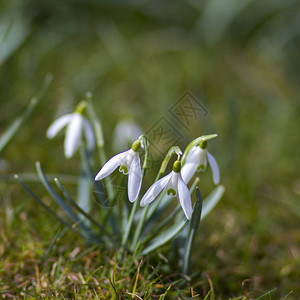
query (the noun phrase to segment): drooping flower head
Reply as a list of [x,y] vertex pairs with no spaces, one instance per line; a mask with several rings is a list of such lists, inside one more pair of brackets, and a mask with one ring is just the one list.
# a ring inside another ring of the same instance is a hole
[[170,196],[171,193],[173,197],[178,196],[179,201],[182,208],[187,219],[190,220],[192,215],[192,206],[190,192],[186,184],[182,178],[181,169],[181,163],[178,159],[173,165],[173,169],[170,173],[154,183],[148,190],[142,198],[140,204],[143,207],[155,200],[160,193],[165,189]]
[[95,177],[95,181],[99,181],[108,176],[112,173],[119,167],[119,171],[126,175],[128,174],[128,182],[127,187],[128,198],[130,202],[134,202],[137,198],[141,187],[142,180],[142,176],[140,160],[138,152],[140,148],[140,140],[138,139],[133,143],[131,148],[114,156],[105,163],[99,171]]
[[53,122],[48,129],[46,133],[47,137],[50,139],[54,138],[62,128],[67,127],[64,145],[65,158],[71,158],[75,152],[77,150],[82,139],[82,132],[84,132],[87,145],[88,149],[93,149],[95,145],[95,138],[93,129],[87,119],[83,117],[82,113],[86,106],[86,102],[82,101],[77,106],[74,113],[67,114],[60,117]]
[[192,147],[189,152],[186,158],[181,172],[183,179],[187,184],[191,179],[197,170],[198,172],[206,170],[207,163],[207,159],[212,170],[213,180],[216,185],[220,183],[220,174],[218,165],[215,159],[207,150],[207,141],[204,141],[199,144]]

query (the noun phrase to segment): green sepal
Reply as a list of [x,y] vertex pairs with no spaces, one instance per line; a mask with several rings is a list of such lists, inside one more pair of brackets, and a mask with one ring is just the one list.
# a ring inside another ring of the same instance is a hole
[[75,112],[81,114],[83,114],[83,112],[88,105],[87,101],[85,100],[83,100],[79,102],[75,109]]
[[173,171],[177,173],[180,173],[181,169],[181,164],[180,160],[176,160],[173,165]]
[[200,148],[204,150],[205,149],[207,148],[207,141],[205,141],[207,140],[203,141],[199,144]]
[[134,142],[131,147],[131,148],[134,152],[138,152],[141,146],[140,139],[138,139],[135,141]]

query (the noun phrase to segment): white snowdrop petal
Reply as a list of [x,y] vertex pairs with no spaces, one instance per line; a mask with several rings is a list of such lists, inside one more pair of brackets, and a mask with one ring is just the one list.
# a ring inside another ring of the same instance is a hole
[[200,154],[201,150],[199,146],[193,146],[188,153],[187,157],[186,158],[184,163],[186,164],[189,163],[194,163],[198,165],[199,163],[200,158]]
[[95,177],[95,181],[97,181],[101,180],[109,175],[121,164],[124,159],[124,158],[128,153],[129,150],[125,151],[116,155],[111,158],[104,164]]
[[61,129],[65,126],[72,120],[73,114],[66,114],[68,115],[64,115],[55,120],[49,127],[47,130],[46,135],[49,139],[54,138]]
[[83,121],[85,137],[86,139],[88,149],[93,149],[95,146],[95,137],[94,132],[92,127],[88,121],[89,120],[84,119]]
[[200,149],[199,156],[199,164],[197,165],[203,165],[204,167],[205,168],[200,171],[204,171],[206,168],[207,164],[207,160],[206,156],[207,150],[205,149],[198,148]]
[[169,189],[171,189],[177,192],[177,188],[178,184],[179,173],[177,173],[173,171],[171,172],[171,176],[166,188]]
[[152,185],[146,192],[141,200],[140,205],[141,206],[143,207],[152,202],[167,185],[170,178],[172,174],[172,172],[170,173],[159,180]]
[[212,170],[213,180],[216,185],[219,184],[220,180],[220,173],[218,165],[214,157],[207,151],[207,155],[210,166]]
[[83,118],[80,114],[76,113],[74,113],[72,117],[72,119],[68,126],[68,128],[66,134],[64,146],[65,150],[65,157],[70,158],[74,153],[78,147],[81,139],[82,133],[82,128]]
[[127,153],[127,154],[124,158],[121,165],[126,166],[126,167],[128,170],[129,172],[134,156],[135,156],[135,152],[130,148]]
[[187,186],[183,180],[181,176],[179,176],[178,181],[178,196],[180,204],[182,208],[187,219],[190,220],[192,215],[192,206],[190,192]]
[[192,163],[185,163],[182,168],[181,170],[181,174],[183,179],[186,184],[188,184],[191,179],[197,170],[198,164]]
[[132,163],[130,167],[128,179],[128,198],[130,202],[134,202],[137,198],[141,187],[142,179],[142,174],[141,170],[140,159],[138,155],[135,155],[132,161]]

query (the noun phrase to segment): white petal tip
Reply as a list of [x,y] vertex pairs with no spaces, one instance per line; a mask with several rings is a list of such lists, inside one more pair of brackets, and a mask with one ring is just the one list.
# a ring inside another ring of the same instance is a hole
[[95,181],[99,181],[103,179],[103,175],[102,177],[101,174],[98,173],[95,177],[94,179]]
[[133,203],[137,200],[136,199],[132,199],[128,198],[128,200],[132,203]]

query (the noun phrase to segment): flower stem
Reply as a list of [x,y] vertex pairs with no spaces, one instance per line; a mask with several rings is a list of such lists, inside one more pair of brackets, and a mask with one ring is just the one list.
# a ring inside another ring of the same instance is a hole
[[[131,211],[127,224],[122,240],[122,248],[124,248],[126,244],[132,227],[134,216],[138,206],[138,198],[134,203],[132,208]],[[146,168],[145,170],[143,167],[142,172],[142,180],[143,180]]]
[[132,225],[135,213],[138,205],[138,201],[136,200],[133,205],[127,224],[126,229],[123,236],[122,241],[122,247],[125,247],[126,244],[129,236],[129,234],[131,230]]
[[[142,230],[144,224],[148,213],[149,207],[149,205],[147,205],[143,210],[142,215],[137,226],[131,246],[130,250],[132,251],[136,251],[136,248],[138,244],[138,241],[140,237]],[[159,180],[163,173],[162,174],[161,169],[158,173],[156,178],[155,181]]]

